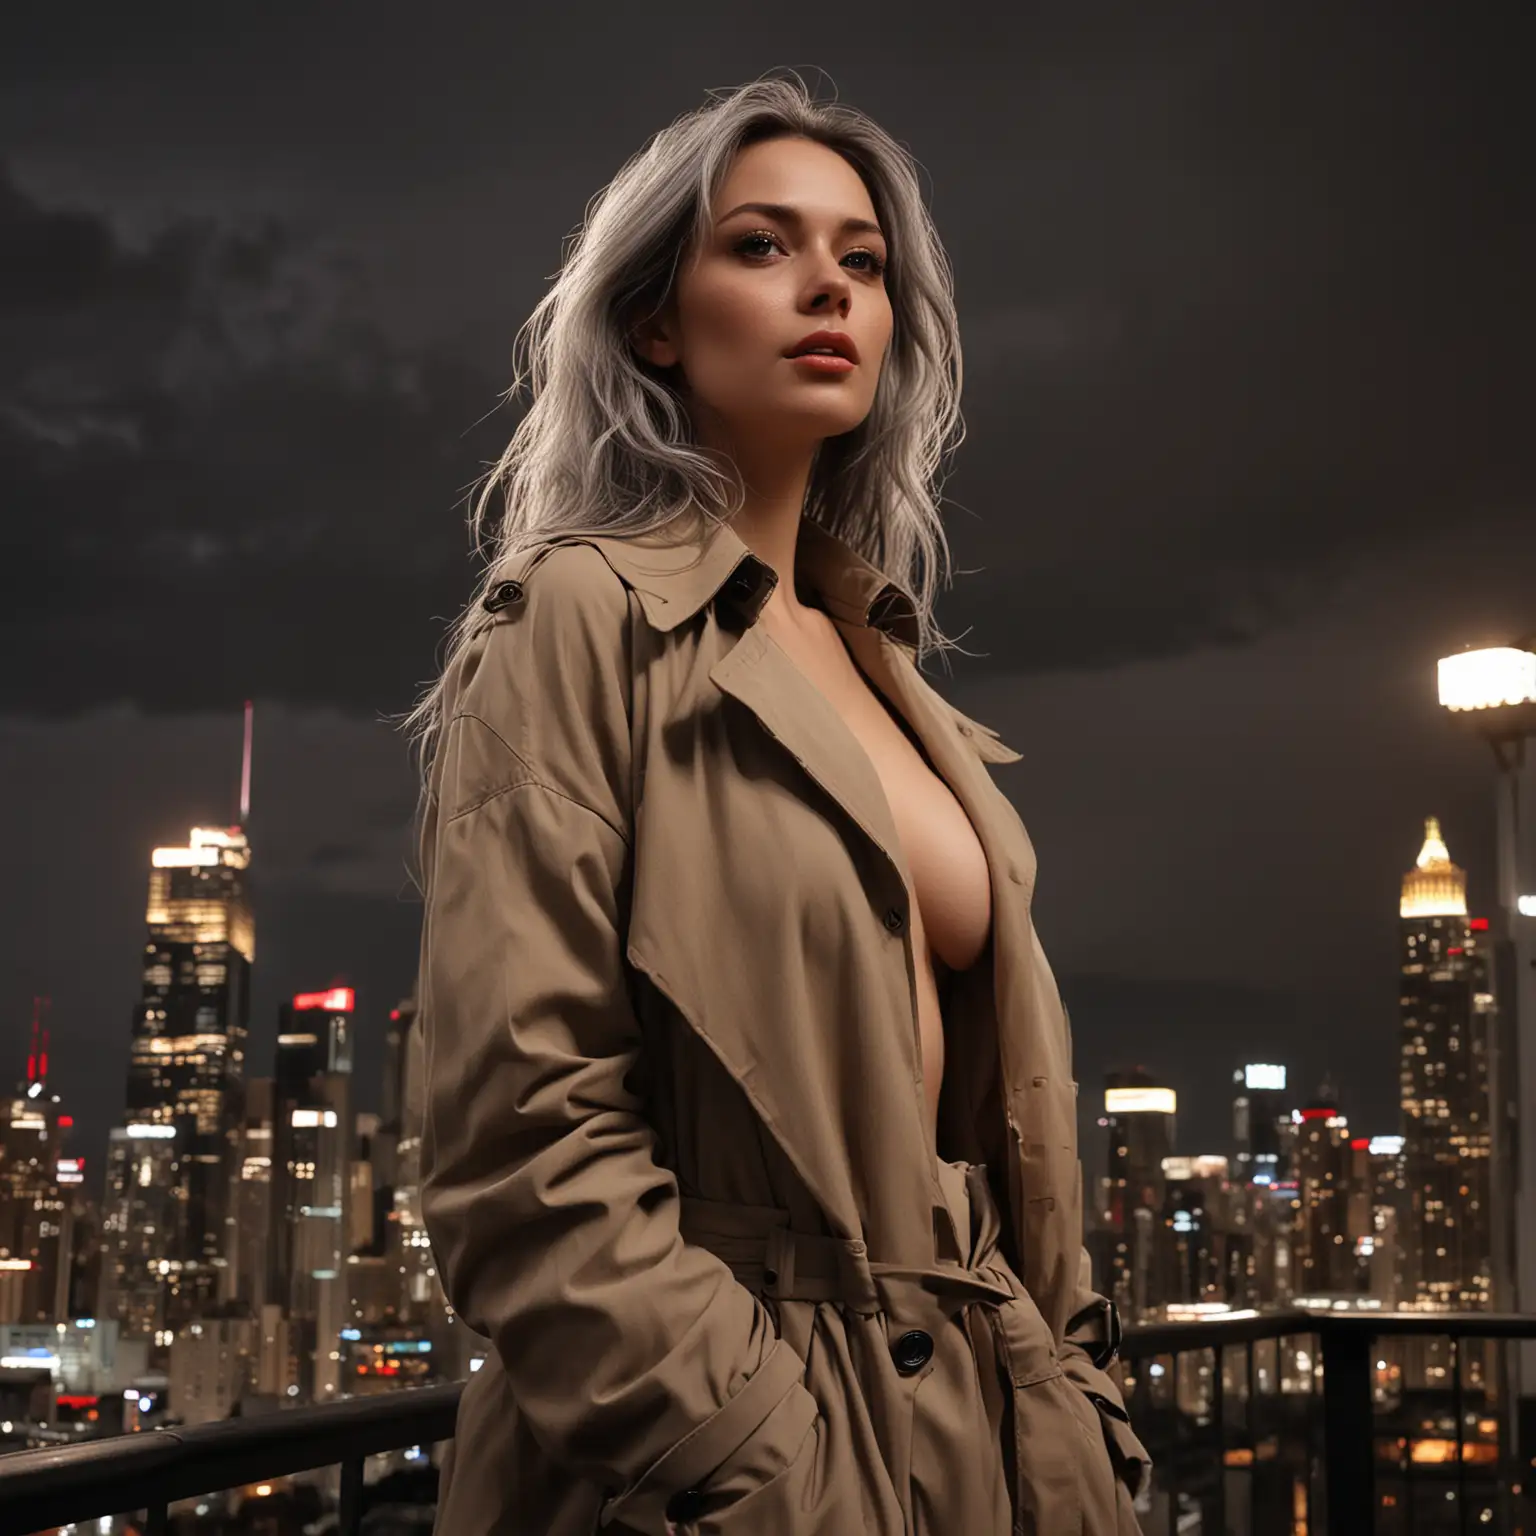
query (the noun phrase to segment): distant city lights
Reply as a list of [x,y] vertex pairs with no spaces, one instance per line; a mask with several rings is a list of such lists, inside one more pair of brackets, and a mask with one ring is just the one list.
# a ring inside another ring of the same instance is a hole
[[1112,1088],[1105,1091],[1105,1108],[1108,1113],[1159,1113],[1172,1114],[1176,1112],[1176,1093],[1173,1089],[1150,1087]]
[[292,1000],[292,1007],[296,1010],[321,1010],[331,1012],[352,1012],[355,1004],[355,990],[350,987],[336,987],[325,991],[296,994]]

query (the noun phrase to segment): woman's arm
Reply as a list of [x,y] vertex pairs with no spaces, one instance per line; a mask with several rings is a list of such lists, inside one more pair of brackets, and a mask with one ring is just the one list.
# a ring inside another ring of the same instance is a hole
[[423,1148],[423,1213],[449,1299],[466,1322],[493,1342],[530,1430],[552,1459],[608,1490],[611,1514],[633,1530],[664,1536],[669,1498],[712,1477],[747,1495],[780,1476],[813,1441],[818,1407],[802,1382],[803,1362],[778,1340],[767,1312],[717,1257],[680,1239],[676,1178],[656,1162],[657,1140],[629,1083],[642,1046],[623,965],[631,828],[626,594],[595,552],[577,547],[546,558],[512,622],[498,623],[465,659],[433,775],[436,794],[422,836],[427,903],[421,980],[428,1086]]

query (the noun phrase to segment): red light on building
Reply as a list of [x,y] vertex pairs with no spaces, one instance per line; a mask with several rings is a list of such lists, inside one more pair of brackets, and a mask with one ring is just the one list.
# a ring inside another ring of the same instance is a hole
[[1350,1145],[1352,1150],[1368,1150],[1370,1142],[1368,1137],[1351,1139]]
[[326,991],[296,994],[291,1002],[294,1010],[321,1010],[329,1012],[349,1012],[354,1010],[355,992],[352,987],[336,987]]
[[57,1405],[61,1407],[76,1408],[91,1408],[99,1406],[99,1396],[88,1394],[59,1394],[56,1399]]
[[1464,953],[1463,947],[1457,946],[1448,946],[1447,951],[1448,955],[1460,955]]
[[1489,930],[1489,920],[1486,918],[1479,917],[1470,919],[1469,923],[1469,927],[1472,931],[1483,932]]
[[1336,1116],[1339,1112],[1336,1108],[1324,1107],[1314,1107],[1300,1110],[1302,1120],[1324,1119]]
[[72,1115],[60,1115],[57,1122],[59,1127],[64,1128],[72,1128],[74,1121]]

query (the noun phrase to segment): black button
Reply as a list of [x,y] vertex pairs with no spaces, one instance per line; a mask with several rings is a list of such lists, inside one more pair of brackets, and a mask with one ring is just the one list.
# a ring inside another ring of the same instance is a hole
[[905,918],[899,909],[892,907],[885,912],[883,921],[886,928],[893,934],[901,934],[905,927]]
[[484,599],[482,605],[485,611],[492,613],[498,612],[503,608],[522,599],[523,593],[522,584],[514,580],[506,580],[496,584]]
[[923,1330],[910,1330],[902,1335],[892,1347],[892,1358],[898,1370],[904,1375],[914,1374],[922,1369],[932,1356],[934,1345],[931,1336]]
[[675,1493],[666,1505],[665,1514],[668,1520],[676,1524],[685,1524],[698,1521],[702,1517],[704,1500],[702,1495],[697,1489],[691,1488]]

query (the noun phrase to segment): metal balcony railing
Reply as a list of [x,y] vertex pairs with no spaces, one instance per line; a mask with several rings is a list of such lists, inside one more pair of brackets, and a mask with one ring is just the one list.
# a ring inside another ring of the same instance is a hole
[[[1536,1316],[1290,1312],[1128,1328],[1122,1349],[1131,1419],[1158,1463],[1141,1520],[1149,1536],[1428,1536],[1520,1530],[1523,1464],[1516,1460],[1515,1412],[1505,1364],[1511,1341],[1536,1338]],[[364,1467],[369,1456],[451,1439],[461,1382],[185,1428],[131,1434],[0,1457],[0,1536],[24,1536],[136,1511],[143,1536],[168,1536],[177,1501],[329,1467],[341,1469],[335,1536],[366,1536]]]
[[1148,1507],[1140,1517],[1149,1536],[1441,1536],[1536,1531],[1536,1505],[1529,1503],[1533,1444],[1521,1455],[1514,1341],[1536,1338],[1536,1315],[1305,1310],[1127,1328],[1122,1348],[1125,1394],[1133,1424],[1157,1463]]

